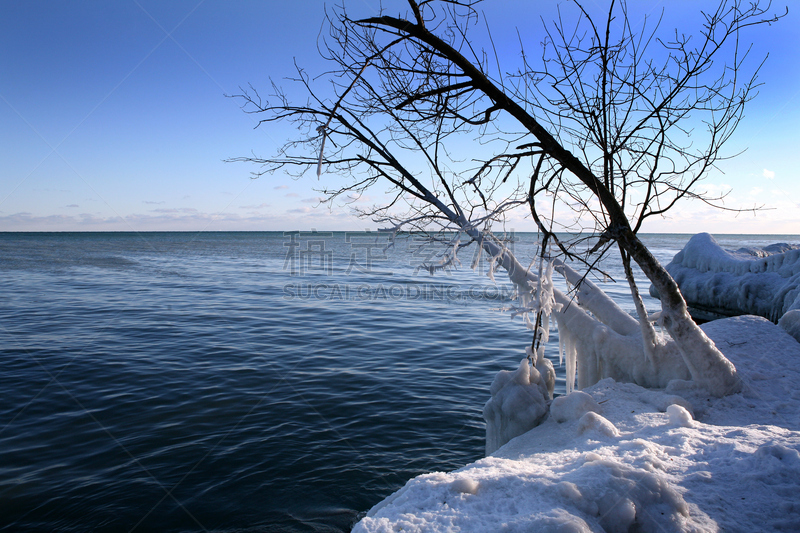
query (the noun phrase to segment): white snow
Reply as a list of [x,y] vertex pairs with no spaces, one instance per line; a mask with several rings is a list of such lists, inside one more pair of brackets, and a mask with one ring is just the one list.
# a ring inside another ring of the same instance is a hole
[[528,358],[524,358],[516,371],[500,371],[496,376],[490,388],[491,397],[484,406],[483,415],[486,422],[486,454],[488,455],[513,438],[528,431],[540,423],[546,417],[548,395],[547,384],[537,369],[529,364]]
[[791,309],[781,316],[778,322],[778,325],[800,342],[800,309]]
[[[800,531],[800,345],[779,327],[760,317],[746,316],[715,321],[702,326],[708,336],[736,366],[744,383],[743,392],[716,399],[678,380],[664,390],[653,390],[607,378],[589,387],[553,401],[551,416],[539,426],[513,439],[489,456],[451,473],[435,472],[418,476],[376,506],[355,527],[353,532],[433,532],[540,531],[544,532],[709,531]],[[506,384],[524,382],[523,364],[516,372],[507,372]],[[533,368],[525,362],[529,380]]]
[[573,393],[555,398],[551,404],[550,417],[560,423],[579,419],[581,416],[590,411],[600,414],[602,413],[602,409],[598,403],[588,394],[582,391],[574,391]]
[[693,418],[690,412],[683,406],[676,404],[671,404],[666,411],[669,417],[670,424],[680,427],[693,427]]
[[[713,237],[705,232],[692,237],[681,252],[676,255],[666,268],[678,284],[687,304],[697,310],[725,316],[751,314],[762,316],[777,323],[782,316],[791,310],[800,309],[800,250],[795,246],[783,243],[774,244],[763,248],[744,248],[734,251],[728,251],[721,248]],[[794,323],[799,322],[795,316]]]
[[611,437],[615,437],[619,435],[619,432],[615,425],[599,414],[590,411],[584,414],[579,420],[577,426],[577,430],[578,434],[583,434],[590,431],[602,436]]

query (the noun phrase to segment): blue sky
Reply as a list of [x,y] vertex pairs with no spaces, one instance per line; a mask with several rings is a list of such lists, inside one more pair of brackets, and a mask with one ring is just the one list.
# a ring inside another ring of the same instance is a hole
[[[268,155],[293,134],[287,127],[255,128],[254,118],[241,112],[237,101],[224,97],[249,84],[267,90],[270,78],[279,82],[294,73],[294,60],[314,74],[326,69],[316,50],[325,4],[317,0],[224,2],[219,0],[155,1],[0,1],[0,231],[288,230],[317,228],[345,230],[375,228],[375,223],[354,218],[343,206],[317,206],[316,176],[295,181],[278,174],[252,181],[248,164],[225,163],[223,159],[255,153]],[[664,220],[655,221],[644,231],[740,233],[800,233],[800,134],[800,17],[793,10],[781,23],[752,32],[755,57],[771,54],[760,79],[764,83],[731,145],[731,151],[748,150],[705,181],[710,191],[730,191],[727,202],[731,207],[765,204],[768,211],[735,217],[691,203],[680,206]],[[537,13],[545,3],[545,18],[557,2],[490,1],[484,5],[494,33],[512,35],[512,27],[540,29]],[[695,16],[698,2],[644,0],[636,5],[651,11],[668,10],[667,22]],[[377,0],[350,1],[347,8],[367,16],[378,12]],[[513,220],[517,230],[533,229],[529,221]],[[391,12],[404,9],[402,2],[386,1]],[[514,52],[510,46],[502,60],[513,66]]]

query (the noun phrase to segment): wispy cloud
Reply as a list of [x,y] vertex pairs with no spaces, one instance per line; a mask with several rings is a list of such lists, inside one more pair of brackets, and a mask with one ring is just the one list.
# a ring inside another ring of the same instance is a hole
[[108,217],[91,214],[34,216],[31,212],[20,212],[5,216],[0,216],[0,231],[38,231],[43,230],[74,231],[96,231],[124,229],[133,227],[137,230],[197,230],[206,228],[210,224],[225,227],[231,226],[244,230],[258,230],[263,228],[265,222],[271,222],[274,226],[276,217],[267,216],[255,217],[245,217],[224,213],[200,213],[170,212],[179,210],[164,210],[158,214],[136,214],[119,217],[112,216]]
[[167,203],[164,201],[144,201],[141,203],[152,205],[161,205]]
[[156,209],[149,211],[151,212],[163,214],[191,214],[199,212],[194,208],[162,208],[160,209]]
[[763,177],[767,179],[774,179],[775,177],[775,172],[767,169],[763,169],[762,174]]
[[332,213],[322,210],[307,207],[296,210],[291,214],[278,215],[270,213],[243,215],[221,212],[210,213],[200,212],[179,212],[183,210],[162,210],[157,213],[116,216],[104,216],[87,213],[63,215],[36,216],[29,212],[19,212],[9,215],[0,215],[0,231],[115,231],[119,230],[150,231],[280,231],[288,229],[308,229],[315,227],[348,230],[363,229],[359,221],[346,213]]
[[300,195],[296,193],[288,193],[284,196],[287,197],[299,197]]
[[369,204],[374,202],[371,196],[362,194],[357,196],[353,195],[348,195],[347,199],[349,204]]
[[263,203],[262,204],[256,205],[245,205],[239,207],[242,209],[261,209],[270,207],[271,204]]
[[274,190],[280,190],[287,189],[290,187],[286,185],[279,185],[274,187]]
[[70,204],[65,207],[69,208],[77,208],[81,207],[77,204]]

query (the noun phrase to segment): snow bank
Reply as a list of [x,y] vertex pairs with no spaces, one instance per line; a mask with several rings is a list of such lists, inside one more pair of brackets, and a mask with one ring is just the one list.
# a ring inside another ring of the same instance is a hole
[[675,381],[667,390],[651,390],[607,378],[588,388],[553,401],[552,414],[544,423],[516,438],[486,458],[451,473],[436,472],[419,476],[377,505],[353,528],[355,533],[401,531],[475,531],[612,532],[623,531],[800,531],[800,345],[780,328],[762,318],[747,316],[708,323],[702,328],[739,370],[744,383],[743,393],[715,399]]
[[[795,246],[783,243],[775,244],[759,249],[753,248],[742,248],[736,251],[728,251],[721,248],[710,234],[701,233],[692,237],[681,252],[676,255],[666,268],[678,284],[687,304],[695,310],[713,315],[732,316],[750,314],[761,316],[777,323],[782,316],[792,310],[800,309],[800,250]],[[800,320],[795,317],[787,320],[792,322],[792,327],[800,328]],[[650,292],[655,297],[659,296],[652,286]]]

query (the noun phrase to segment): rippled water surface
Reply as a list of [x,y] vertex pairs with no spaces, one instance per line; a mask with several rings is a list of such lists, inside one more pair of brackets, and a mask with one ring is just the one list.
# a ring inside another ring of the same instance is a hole
[[[469,268],[472,250],[462,251],[460,270],[430,275],[416,270],[431,254],[411,237],[384,253],[386,235],[359,233],[147,233],[5,234],[0,240],[0,529],[54,531],[348,531],[359,515],[415,475],[428,471],[453,469],[482,457],[484,429],[481,413],[494,373],[516,365],[531,337],[520,322],[497,310],[509,304],[510,289],[498,274],[498,284]],[[665,263],[685,244],[687,236],[648,236],[646,241]],[[535,235],[517,235],[517,254],[530,257],[535,253]],[[624,299],[625,285],[605,284],[615,298]],[[726,244],[733,247],[759,241],[734,236]],[[621,279],[619,266],[611,262],[606,270]],[[764,245],[781,238],[763,238]]]

